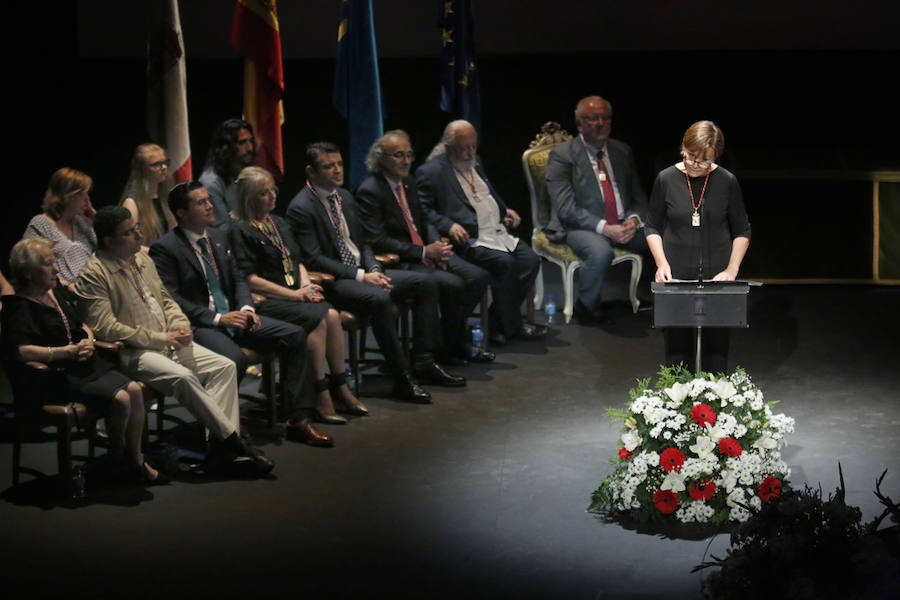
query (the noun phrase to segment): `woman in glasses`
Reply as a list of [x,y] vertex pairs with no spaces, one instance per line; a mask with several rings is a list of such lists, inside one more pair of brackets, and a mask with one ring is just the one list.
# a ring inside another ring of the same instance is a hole
[[121,197],[121,205],[129,209],[134,219],[140,224],[145,246],[143,250],[177,224],[169,208],[166,200],[169,192],[168,171],[169,161],[163,148],[155,144],[147,143],[138,146],[132,158],[130,172]]
[[96,213],[90,199],[90,192],[92,188],[92,179],[84,173],[75,169],[65,167],[56,171],[51,177],[42,202],[42,213],[32,218],[23,234],[23,238],[43,238],[51,242],[58,273],[58,283],[65,289],[72,291],[75,280],[97,247],[97,239],[92,226],[93,218]]
[[[260,314],[302,326],[307,331],[307,350],[315,379],[316,402],[315,415],[321,423],[345,424],[347,420],[335,413],[335,400],[348,414],[365,415],[369,412],[351,392],[346,382],[344,355],[344,336],[339,313],[324,301],[322,288],[312,282],[306,269],[299,259],[299,248],[286,221],[272,212],[276,205],[277,189],[270,173],[259,167],[245,167],[236,180],[237,200],[234,211],[236,219],[231,226],[230,241],[239,267],[246,277],[251,290],[268,298],[257,309]],[[326,364],[331,374],[326,376]]]
[[[735,281],[749,245],[751,228],[738,181],[733,174],[715,162],[724,151],[724,134],[714,122],[704,120],[692,124],[684,134],[681,149],[682,161],[665,169],[658,174],[651,193],[646,230],[647,242],[657,267],[655,281],[662,282],[677,280]],[[705,371],[722,373],[727,369],[728,330],[724,328],[704,329],[702,364]],[[665,331],[667,365],[682,363],[693,370],[695,332],[689,328],[670,328]]]

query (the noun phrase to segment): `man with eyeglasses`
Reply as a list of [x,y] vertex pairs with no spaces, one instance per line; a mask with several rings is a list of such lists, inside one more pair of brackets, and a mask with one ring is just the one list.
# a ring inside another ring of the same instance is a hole
[[579,100],[575,110],[575,120],[579,135],[551,150],[546,170],[547,187],[553,209],[551,219],[544,231],[550,241],[568,245],[581,260],[583,265],[576,273],[578,296],[574,313],[581,323],[603,320],[600,308],[601,289],[608,269],[614,257],[614,247],[641,254],[648,253],[642,222],[647,210],[647,197],[640,183],[632,151],[629,145],[609,137],[613,113],[611,103],[598,96],[590,96]]
[[[470,345],[467,340],[466,320],[480,300],[489,282],[489,274],[483,269],[467,262],[455,254],[447,238],[441,238],[430,224],[420,206],[416,184],[409,172],[414,156],[408,135],[401,130],[389,131],[374,142],[365,163],[372,175],[361,183],[356,193],[366,240],[376,252],[397,254],[401,259],[396,268],[419,273],[434,281],[439,291],[440,316],[442,338],[437,358],[438,362],[447,365],[461,366],[470,362],[489,362],[495,359],[494,353]],[[428,376],[422,378],[427,384]]]
[[[521,221],[519,215],[505,204],[490,182],[477,154],[478,136],[473,126],[464,119],[447,124],[440,141],[431,152],[426,163],[419,167],[416,173],[419,200],[429,220],[441,234],[449,237],[461,258],[489,273],[492,292],[490,342],[500,347],[513,339],[534,341],[543,339],[547,333],[547,326],[523,322],[521,311],[522,303],[531,289],[540,266],[540,259],[528,245],[509,233],[508,228],[517,228]],[[452,262],[448,270],[458,273]]]
[[161,393],[174,395],[210,433],[209,450],[205,463],[205,469],[222,474],[247,474],[264,475],[272,470],[274,463],[261,452],[247,444],[239,435],[238,386],[234,362],[194,342],[189,321],[163,285],[152,260],[140,250],[143,239],[139,228],[129,210],[121,206],[107,206],[98,211],[94,223],[99,249],[85,267],[76,283],[75,292],[86,314],[86,321],[94,330],[99,339],[124,342],[120,360],[124,371]]
[[199,180],[208,192],[214,208],[215,221],[214,226],[229,222],[229,212],[235,209],[235,179],[243,168],[254,164],[256,157],[256,144],[252,125],[243,119],[231,118],[218,125],[213,132],[204,168]]
[[[306,147],[308,184],[292,199],[286,214],[307,268],[333,275],[335,281],[323,284],[327,300],[335,307],[368,318],[379,347],[393,378],[393,396],[409,402],[429,404],[432,400],[430,393],[419,385],[418,376],[424,375],[431,383],[442,378],[446,385],[465,385],[465,379],[446,373],[432,358],[438,343],[438,288],[434,281],[417,272],[391,268],[386,269],[375,259],[375,253],[364,237],[356,202],[352,194],[342,186],[344,179],[342,158],[338,146],[328,142],[316,142]],[[394,303],[411,301],[414,325],[413,332],[412,365],[405,355],[395,328]]]

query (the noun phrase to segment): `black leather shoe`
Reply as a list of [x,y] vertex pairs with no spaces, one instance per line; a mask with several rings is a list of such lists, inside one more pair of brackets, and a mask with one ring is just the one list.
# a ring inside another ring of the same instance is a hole
[[494,332],[491,332],[489,336],[489,341],[491,345],[499,346],[503,346],[507,344],[508,340],[506,336],[498,331]]
[[263,475],[267,474],[273,470],[275,463],[260,450],[245,442],[242,438],[233,434],[235,437],[229,437],[225,442],[233,446],[234,451],[238,458],[249,458],[253,463],[257,475]]
[[410,373],[407,372],[395,377],[393,388],[392,395],[399,399],[409,402],[427,404],[433,402],[430,393],[419,386],[413,379]]
[[421,382],[427,385],[434,385],[446,387],[462,387],[466,385],[466,378],[450,374],[435,362],[432,361],[423,365],[416,365],[413,369],[413,375]]
[[469,346],[467,353],[467,358],[469,362],[476,363],[488,363],[494,361],[496,357],[495,353],[484,349],[473,346]]
[[544,339],[548,332],[548,328],[544,325],[531,324],[525,323],[516,335],[516,338],[528,341],[535,341]]

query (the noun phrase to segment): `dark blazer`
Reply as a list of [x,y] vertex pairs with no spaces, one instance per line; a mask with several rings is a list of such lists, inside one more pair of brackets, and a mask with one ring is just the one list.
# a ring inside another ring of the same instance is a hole
[[[366,241],[376,253],[397,253],[404,262],[422,263],[423,246],[414,245],[402,210],[390,185],[383,174],[375,174],[364,180],[356,190],[356,200]],[[434,241],[439,237],[426,218],[420,206],[416,184],[410,176],[403,180],[404,190],[410,213],[416,228],[424,244]]]
[[[154,262],[162,282],[172,297],[195,327],[214,327],[213,321],[216,313],[209,309],[209,291],[201,262],[180,226],[171,230],[151,245],[150,255]],[[253,306],[252,298],[245,279],[238,268],[224,232],[219,230],[207,229],[223,290],[233,310],[238,310],[243,306]]]
[[[553,149],[550,153],[546,170],[547,189],[551,202],[551,219],[544,230],[550,241],[563,242],[567,230],[595,230],[599,222],[606,214],[600,186],[594,173],[583,142],[579,135]],[[631,147],[620,141],[608,138],[607,147],[615,181],[626,215],[637,214],[643,221],[647,208],[647,197],[640,183]]]
[[231,221],[229,228],[229,239],[238,268],[245,277],[252,274],[285,287],[298,289],[300,285],[299,269],[302,258],[298,245],[287,222],[276,214],[269,214],[281,235],[282,240],[293,261],[293,270],[294,284],[289,287],[285,281],[282,251],[264,233],[246,221]]
[[[309,270],[328,273],[339,279],[355,279],[357,270],[342,263],[340,257],[337,240],[337,233],[325,207],[306,185],[291,201],[287,210],[286,219],[298,244],[303,263]],[[338,187],[344,214],[352,240],[360,251],[362,267],[366,272],[381,269],[370,246],[364,242],[364,238],[357,211],[356,203],[348,190]]]
[[[450,229],[454,223],[460,224],[472,238],[477,238],[478,232],[477,214],[468,199],[459,182],[454,167],[445,153],[429,161],[419,167],[416,172],[416,178],[419,200],[427,217],[441,235],[448,236]],[[479,157],[476,161],[476,172],[486,183],[499,208],[501,222],[506,217],[507,207],[495,190],[487,177]]]

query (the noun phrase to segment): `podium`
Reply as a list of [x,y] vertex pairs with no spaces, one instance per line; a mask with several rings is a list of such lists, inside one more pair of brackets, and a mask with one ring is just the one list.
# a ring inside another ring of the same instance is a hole
[[680,280],[669,282],[651,282],[651,290],[654,296],[653,328],[662,327],[696,328],[696,373],[701,371],[702,330],[706,327],[749,328],[747,320],[747,299],[750,287],[760,283],[743,281],[713,282]]

